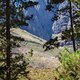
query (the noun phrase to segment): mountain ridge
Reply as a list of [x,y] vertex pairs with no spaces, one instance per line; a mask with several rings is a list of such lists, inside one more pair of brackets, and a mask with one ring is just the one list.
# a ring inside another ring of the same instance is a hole
[[47,41],[43,39],[32,34],[26,31],[19,28],[11,28],[11,34],[14,36],[23,38],[26,42],[26,40],[29,42],[33,42],[38,44],[42,44],[46,42]]
[[[52,38],[52,36],[61,32],[63,28],[65,30],[67,26],[69,29],[70,25],[70,21],[69,16],[68,18],[69,14],[69,12],[67,13],[63,12],[65,13],[59,14],[60,19],[59,19],[56,21],[51,21],[52,17],[54,19],[55,14],[58,14],[58,10],[59,10],[66,7],[68,5],[68,1],[66,0],[64,2],[56,4],[52,4],[53,8],[52,7],[52,11],[50,11],[46,10],[46,5],[48,5],[47,0],[31,0],[29,0],[35,2],[34,1],[38,2],[38,5],[34,6],[35,7],[30,7],[27,9],[23,11],[25,16],[27,15],[31,16],[29,15],[33,15],[33,18],[32,19],[27,21],[29,24],[29,26],[22,26],[21,29],[25,30],[32,34],[37,36],[43,39],[48,40],[51,38]],[[76,6],[73,4],[71,5],[75,7],[75,10],[77,10]],[[66,13],[68,16],[65,15]],[[25,1],[30,1],[28,0]]]

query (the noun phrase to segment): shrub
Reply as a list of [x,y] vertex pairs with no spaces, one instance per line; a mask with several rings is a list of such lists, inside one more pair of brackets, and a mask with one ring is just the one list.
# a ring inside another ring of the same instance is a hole
[[58,80],[80,80],[80,51],[73,52],[71,53],[67,50],[63,51],[62,54],[61,52],[59,57],[61,64],[56,70],[54,73],[55,73],[55,78]]

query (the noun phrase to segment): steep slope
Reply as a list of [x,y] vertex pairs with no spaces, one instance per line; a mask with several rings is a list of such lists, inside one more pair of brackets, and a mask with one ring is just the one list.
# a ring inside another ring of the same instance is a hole
[[[57,21],[54,21],[52,27],[53,31],[53,35],[60,33],[60,32],[66,30],[64,29],[70,28],[70,24],[69,11],[66,11],[58,13],[59,18],[58,19]],[[67,0],[62,3],[58,4],[59,5],[58,10],[64,9],[65,8],[69,6],[69,4]],[[73,11],[77,11],[78,10],[79,12],[80,8],[79,10],[72,2],[72,9]],[[73,12],[72,11],[72,13],[73,13]]]
[[24,38],[24,39],[28,41],[26,42],[32,42],[37,44],[41,44],[45,43],[45,40],[42,39],[36,36],[31,34],[28,32],[24,30],[22,30],[19,28],[11,28],[11,34],[18,37]]

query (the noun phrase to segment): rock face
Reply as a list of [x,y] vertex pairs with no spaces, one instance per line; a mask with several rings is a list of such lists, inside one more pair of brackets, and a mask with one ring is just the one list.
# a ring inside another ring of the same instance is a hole
[[[53,29],[53,33],[56,34],[61,32],[63,28],[64,29],[65,29],[68,23],[69,19],[66,15],[69,15],[69,13],[66,14],[66,12],[62,13],[58,13],[58,20],[56,21],[54,21],[52,28]],[[62,8],[67,7],[65,6],[69,3],[65,2],[62,2],[64,3],[60,3],[58,9],[59,10]]]
[[[54,21],[53,24],[52,28],[53,32],[53,35],[52,35],[54,38],[55,34],[59,34],[60,33],[66,29],[69,29],[71,27],[70,24],[70,20],[69,16],[70,16],[69,12],[69,8],[68,11],[66,10],[62,12],[57,13],[58,15],[58,20]],[[65,9],[63,8],[68,8],[69,6],[69,4],[67,0],[62,3],[58,4],[59,6],[58,5],[58,10]],[[80,11],[80,9],[77,7],[76,6],[73,2],[72,5],[72,13],[74,14],[75,11]],[[74,15],[73,14],[73,16],[74,16]]]

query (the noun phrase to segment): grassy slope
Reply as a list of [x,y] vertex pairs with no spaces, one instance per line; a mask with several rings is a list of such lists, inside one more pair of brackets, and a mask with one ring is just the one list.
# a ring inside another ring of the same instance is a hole
[[[36,69],[31,68],[27,69],[31,72],[28,74],[28,77],[32,80],[55,80],[54,77],[53,69],[40,69],[36,68]],[[18,79],[21,80],[27,80],[29,79],[23,78]]]
[[39,68],[35,69],[31,68],[28,70],[30,70],[30,74],[29,75],[31,78],[31,80],[54,80],[54,76],[53,71],[52,69],[37,69]]

